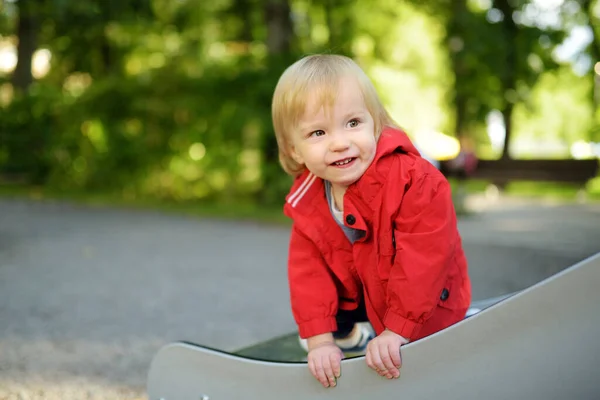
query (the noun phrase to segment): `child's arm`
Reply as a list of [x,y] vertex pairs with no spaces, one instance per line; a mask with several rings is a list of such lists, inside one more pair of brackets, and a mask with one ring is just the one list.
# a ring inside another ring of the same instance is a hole
[[403,196],[398,214],[394,221],[394,234],[397,248],[395,261],[390,272],[388,283],[387,300],[388,309],[383,322],[388,329],[408,339],[415,338],[423,324],[430,316],[438,304],[442,291],[447,280],[449,267],[454,260],[455,247],[461,245],[456,226],[456,217],[451,195],[451,188],[446,179],[438,171],[428,172],[414,178],[413,182]]
[[332,333],[327,333],[307,338],[309,352],[307,357],[308,367],[312,375],[325,387],[335,387],[341,374],[341,361],[343,357],[343,353],[339,347],[335,344]]
[[399,370],[402,365],[401,351],[400,350],[401,346],[408,343],[407,339],[399,335],[388,329],[386,329],[379,335],[368,343],[366,355],[366,362],[369,367],[376,371],[379,375],[390,379],[395,378],[399,378],[400,374]]
[[319,251],[312,241],[293,226],[291,235],[288,264],[288,277],[292,310],[295,319],[298,326],[300,336],[305,338],[336,331],[337,325],[335,317],[338,307],[338,301],[337,290],[329,271]]
[[309,352],[307,357],[309,372],[325,387],[336,386],[336,381],[340,374],[341,361],[343,354],[339,348],[335,345],[332,333],[338,328],[335,318],[337,312],[338,302],[337,290],[321,255],[314,243],[293,226],[291,236],[288,265],[288,276],[293,314],[298,326],[300,336],[307,339]]

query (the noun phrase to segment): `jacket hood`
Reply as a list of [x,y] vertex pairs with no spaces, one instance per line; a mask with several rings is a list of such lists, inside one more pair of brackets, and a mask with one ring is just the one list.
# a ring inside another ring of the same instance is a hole
[[416,147],[412,143],[407,134],[402,130],[395,128],[387,127],[382,132],[378,141],[377,149],[375,157],[375,161],[399,150],[401,150],[406,153],[410,153],[419,156],[420,154]]

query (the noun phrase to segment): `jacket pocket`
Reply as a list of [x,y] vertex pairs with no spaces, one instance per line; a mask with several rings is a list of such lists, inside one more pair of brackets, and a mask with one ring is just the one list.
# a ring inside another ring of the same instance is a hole
[[391,256],[395,255],[396,251],[396,243],[394,229],[392,228],[386,232],[379,235],[378,242],[378,249],[380,255]]
[[395,262],[396,254],[397,251],[396,246],[396,242],[395,238],[394,229],[391,229],[388,233],[380,235],[378,250],[379,248],[378,267],[377,265],[379,277],[382,281],[387,281],[389,278],[390,271],[393,266]]
[[438,303],[438,307],[439,307],[451,310],[456,310],[460,308],[464,308],[465,306],[462,301],[461,288],[462,281],[459,276],[450,276],[446,281],[442,289],[439,294]]

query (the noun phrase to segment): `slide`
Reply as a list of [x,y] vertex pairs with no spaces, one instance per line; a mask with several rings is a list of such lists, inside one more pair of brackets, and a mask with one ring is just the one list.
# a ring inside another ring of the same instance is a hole
[[501,300],[451,327],[402,348],[403,363],[400,380],[386,380],[367,367],[364,356],[342,360],[342,375],[336,388],[323,388],[310,374],[304,362],[280,362],[260,360],[227,353],[189,343],[174,343],[164,346],[154,357],[148,374],[147,391],[149,400],[295,400],[318,399],[346,400],[355,399],[399,399],[403,400],[432,399],[456,400],[475,399],[497,400],[516,399],[540,400],[567,399],[589,400],[600,399],[600,253],[532,286]]

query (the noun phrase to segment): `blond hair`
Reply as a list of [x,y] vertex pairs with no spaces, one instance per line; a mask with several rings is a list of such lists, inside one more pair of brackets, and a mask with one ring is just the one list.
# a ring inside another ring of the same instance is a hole
[[288,67],[281,76],[275,89],[272,101],[272,119],[279,150],[279,160],[285,172],[292,176],[296,176],[304,172],[305,166],[296,162],[291,156],[290,134],[295,130],[307,107],[307,99],[313,92],[317,94],[318,108],[326,106],[331,109],[337,94],[339,82],[342,78],[350,76],[356,79],[363,96],[366,107],[374,121],[374,133],[377,138],[385,126],[398,127],[384,107],[371,81],[360,67],[350,58],[339,55],[322,54],[306,56]]

